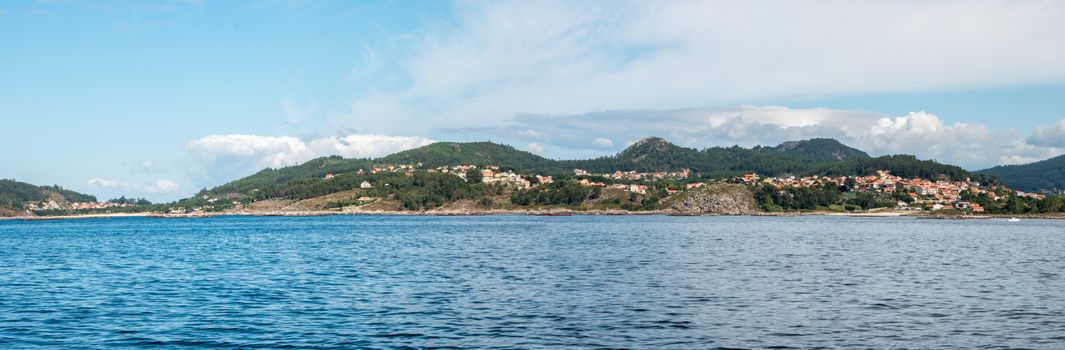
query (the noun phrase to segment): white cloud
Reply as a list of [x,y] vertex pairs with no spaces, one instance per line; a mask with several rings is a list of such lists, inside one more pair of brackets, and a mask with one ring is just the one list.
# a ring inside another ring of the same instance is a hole
[[305,141],[299,138],[290,136],[234,135],[210,135],[188,142],[184,148],[197,160],[197,173],[209,183],[217,184],[250,174],[267,167],[274,168],[296,165],[317,157],[336,155],[352,158],[377,157],[430,144],[433,140],[421,137],[392,136],[384,135],[354,134],[342,136],[324,137]]
[[337,119],[340,126],[373,124],[380,131],[398,132],[413,125],[435,128],[491,124],[518,113],[573,114],[607,110],[666,109],[690,106],[725,105],[767,97],[878,93],[924,91],[1065,80],[1065,47],[1056,33],[1065,32],[1065,2],[1046,1],[844,2],[732,2],[704,1],[629,2],[501,1],[458,3],[456,22],[431,22],[412,35],[414,44],[409,50],[380,50],[392,54],[382,60],[398,62],[410,84],[385,91],[372,91],[354,101],[352,114]]
[[166,179],[158,179],[150,183],[135,183],[117,180],[101,178],[93,178],[88,181],[88,186],[103,195],[100,199],[109,198],[115,198],[121,196],[135,197],[150,196],[157,198],[172,198],[180,188],[179,184],[173,181]]
[[316,139],[310,142],[310,147],[316,155],[339,155],[351,158],[357,158],[378,157],[404,150],[423,146],[433,143],[433,140],[422,137],[412,137],[377,135],[356,134],[339,137],[329,137]]
[[537,143],[531,143],[527,145],[526,150],[532,153],[536,154],[540,154],[544,152],[544,147],[541,145]]
[[595,144],[602,147],[611,147],[614,145],[613,141],[607,138],[596,138],[594,141]]
[[1065,118],[1055,123],[1037,127],[1032,134],[1026,139],[1028,143],[1039,146],[1065,148]]
[[157,180],[151,185],[146,188],[147,192],[158,194],[162,194],[175,192],[179,188],[178,184],[172,181],[164,179]]
[[272,137],[274,136],[242,135],[237,135],[212,135],[191,141],[184,147],[187,151],[210,160],[225,159],[234,159],[252,163],[261,167],[278,167],[294,165],[314,157],[314,152],[299,138],[288,136]]
[[114,180],[105,179],[101,178],[93,178],[88,181],[88,185],[91,187],[102,188],[121,188],[128,187],[128,184]]

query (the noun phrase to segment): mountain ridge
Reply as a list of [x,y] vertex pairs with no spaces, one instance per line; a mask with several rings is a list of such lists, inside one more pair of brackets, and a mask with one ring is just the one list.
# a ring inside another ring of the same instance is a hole
[[874,158],[864,152],[845,145],[836,140],[820,138],[785,142],[775,146],[738,147],[710,147],[700,150],[676,145],[660,137],[651,136],[639,140],[614,155],[590,159],[564,160],[550,159],[506,145],[489,142],[438,142],[376,158],[349,159],[335,156],[317,158],[295,166],[276,169],[265,169],[254,174],[213,188],[206,192],[215,194],[234,193],[249,194],[256,190],[293,182],[314,182],[330,174],[338,174],[370,169],[374,164],[420,164],[422,168],[463,165],[496,166],[517,171],[549,175],[566,175],[577,169],[602,174],[618,171],[663,172],[691,169],[697,176],[706,178],[735,176],[744,173],[754,172],[769,176],[829,174],[840,175],[867,175],[879,170],[886,169],[901,176],[944,176],[964,179],[972,174],[959,167],[918,159],[912,156],[886,156]]
[[977,171],[975,173],[991,175],[997,177],[1005,183],[1019,190],[1034,192],[1041,191],[1059,193],[1065,192],[1065,154],[1043,160],[1025,164],[1013,165],[1001,165]]
[[63,188],[57,185],[47,186],[43,186],[35,185],[10,179],[0,179],[0,216],[13,216],[24,210],[27,203],[32,203],[49,201],[53,201],[58,203],[79,202],[96,202],[97,200],[95,196],[85,194]]

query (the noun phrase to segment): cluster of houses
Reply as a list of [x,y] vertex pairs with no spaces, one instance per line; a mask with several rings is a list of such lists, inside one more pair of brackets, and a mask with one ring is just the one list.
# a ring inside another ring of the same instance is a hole
[[100,202],[83,202],[61,203],[51,200],[50,201],[35,203],[30,203],[26,204],[26,209],[31,211],[48,210],[71,210],[94,209],[103,209],[121,207],[129,207],[133,205],[126,203]]
[[[993,200],[998,201],[1005,198],[994,191],[968,179],[964,181],[935,181],[917,178],[908,179],[893,175],[886,171],[880,170],[876,175],[847,177],[808,176],[802,177],[763,177],[753,173],[737,177],[736,180],[748,184],[756,184],[769,185],[779,188],[790,187],[794,188],[832,186],[843,186],[848,184],[848,180],[853,180],[850,190],[858,192],[870,192],[889,193],[902,192],[911,198],[913,203],[927,210],[937,210],[953,208],[975,212],[982,212],[986,209],[978,204],[961,200],[961,192],[968,191],[974,195],[985,193]],[[908,203],[901,201],[897,204],[900,209],[910,209],[913,207]],[[1018,195],[1035,197],[1040,195],[1026,194],[1018,191]]]
[[[600,174],[595,174],[579,168],[573,170],[574,175],[580,177],[585,177],[596,176],[617,181],[638,181],[652,183],[660,180],[667,179],[684,180],[690,177],[692,173],[690,169],[684,169],[673,172],[659,172],[615,171],[614,173]],[[642,184],[621,183],[607,184],[604,182],[593,181],[587,178],[583,178],[578,181],[583,186],[607,188],[617,189],[639,194],[646,194],[650,186]],[[673,190],[667,190],[668,192],[673,193]]]
[[[466,180],[469,171],[476,171],[480,173],[482,183],[510,186],[522,189],[528,189],[540,184],[553,183],[553,177],[538,175],[527,177],[509,170],[502,170],[497,166],[457,165],[453,166],[443,166],[424,170],[430,173],[443,173],[452,174]],[[416,169],[422,168],[422,163],[415,164],[385,165],[375,165],[369,172],[375,174],[383,172],[401,172],[411,176]],[[371,183],[364,181],[359,185],[361,189],[373,188]],[[327,180],[336,176],[329,172],[323,179]],[[367,172],[359,169],[356,174],[363,174]]]
[[594,174],[582,169],[573,169],[574,176],[598,176],[615,180],[643,181],[648,182],[653,182],[665,179],[675,179],[680,180],[687,179],[692,173],[690,169],[683,169],[679,171],[671,172],[654,172],[616,171],[614,173],[600,174]]
[[1046,195],[1042,194],[1035,193],[1031,193],[1020,191],[1016,191],[1016,195],[1021,197],[1025,197],[1032,198],[1038,200],[1042,200],[1046,198]]
[[[916,178],[908,179],[893,175],[886,171],[877,171],[876,175],[841,177],[817,176],[763,177],[755,173],[746,174],[734,179],[740,182],[753,185],[769,185],[778,188],[795,188],[851,185],[850,191],[888,193],[902,192],[909,196],[916,207],[931,210],[953,208],[975,212],[984,212],[984,208],[978,204],[961,200],[961,192],[968,191],[975,195],[986,193],[992,200],[999,201],[1005,197],[975,181],[938,181]],[[630,182],[641,182],[652,183],[659,180],[667,179],[686,180],[693,174],[689,168],[673,172],[655,172],[617,171],[613,173],[595,174],[582,169],[573,169],[574,175],[580,178],[579,183],[584,186],[616,189],[645,195],[650,187],[644,184],[635,184]],[[529,189],[542,184],[552,183],[554,179],[550,176],[535,175],[531,176],[522,175],[496,166],[457,165],[432,168],[424,171],[453,174],[465,180],[471,171],[479,172],[483,183],[505,185],[520,189]],[[403,172],[410,176],[414,170],[422,168],[422,163],[395,165],[378,165],[369,170],[370,173],[391,172]],[[607,183],[588,179],[594,176],[630,183]],[[706,186],[705,182],[686,183],[685,190]],[[1042,194],[1015,192],[1019,196],[1042,199]],[[899,209],[914,209],[914,205],[900,200],[898,204]],[[364,181],[359,188],[366,189],[373,187],[370,183]],[[332,178],[334,174],[326,174],[326,179]],[[357,170],[361,175],[364,170]]]
[[[553,176],[537,175],[528,176],[516,173],[510,170],[504,170],[497,166],[468,165],[442,166],[423,170],[430,172],[453,174],[465,180],[471,171],[476,171],[480,173],[482,183],[493,184],[500,184],[520,189],[529,189],[540,185],[554,182]],[[642,173],[633,171],[625,172],[617,171],[611,174],[593,174],[581,169],[573,169],[574,174],[578,176],[600,176],[607,179],[652,182],[666,178],[679,179],[686,179],[692,174],[689,168],[674,172],[664,172]],[[613,188],[640,194],[646,194],[650,186],[639,184],[610,184],[592,181],[586,178],[579,180],[581,185],[592,187]],[[410,175],[416,170],[422,168],[422,163],[415,164],[400,164],[376,165],[367,172],[375,174],[383,172],[401,172]],[[359,187],[363,189],[372,188],[372,184],[364,181]],[[332,173],[327,173],[323,179],[327,180],[336,176]],[[355,173],[364,175],[367,171],[360,169]]]

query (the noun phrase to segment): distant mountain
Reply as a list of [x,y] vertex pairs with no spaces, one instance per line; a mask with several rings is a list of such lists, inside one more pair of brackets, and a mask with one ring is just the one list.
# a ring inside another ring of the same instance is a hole
[[867,159],[871,158],[867,153],[847,146],[834,139],[819,138],[809,140],[785,142],[775,147],[775,150],[790,158],[813,162],[823,162],[842,161],[860,159]]
[[374,162],[368,159],[346,159],[339,156],[332,156],[313,159],[302,164],[278,169],[267,168],[257,173],[225,184],[214,188],[209,192],[216,193],[249,193],[254,190],[298,180],[319,179],[330,173],[338,174],[370,168]]
[[775,147],[764,147],[744,148],[736,146],[707,148],[701,151],[695,149],[678,146],[658,137],[647,137],[635,143],[616,155],[587,160],[563,161],[567,168],[581,168],[594,172],[612,172],[616,170],[627,171],[665,171],[686,168],[711,176],[727,176],[745,172],[756,172],[771,175],[794,174],[802,174],[812,170],[818,164],[871,158],[865,152],[846,146],[833,139],[816,139],[787,142]]
[[[548,175],[571,174],[572,169],[579,168],[595,173],[612,173],[616,171],[635,171],[648,172],[690,169],[704,177],[726,177],[752,172],[773,176],[830,174],[835,175],[867,175],[879,170],[887,170],[900,176],[930,178],[942,175],[958,179],[969,177],[970,173],[958,167],[918,159],[912,156],[888,156],[872,158],[864,152],[847,146],[833,139],[816,139],[786,142],[777,146],[746,148],[737,146],[708,148],[701,150],[679,146],[658,137],[649,137],[638,141],[615,155],[583,160],[553,160],[507,146],[488,142],[459,143],[451,142],[440,142],[375,159],[345,159],[338,156],[318,158],[297,166],[278,169],[266,169],[248,177],[219,186],[207,192],[215,194],[233,193],[260,196],[285,195],[289,189],[317,183],[329,172],[338,175],[362,169],[369,170],[374,164],[422,164],[422,168],[465,164],[497,166]],[[319,188],[315,193],[329,191]]]
[[410,164],[423,163],[423,166],[432,167],[467,164],[480,165],[493,165],[517,169],[547,173],[552,173],[563,171],[556,161],[539,156],[529,152],[518,150],[510,146],[487,142],[458,143],[454,142],[438,142],[429,145],[397,153],[375,160],[376,163],[395,164]]
[[698,169],[706,160],[704,155],[694,149],[677,146],[659,137],[647,137],[636,142],[614,156],[609,156],[588,160],[580,160],[562,161],[562,167],[568,169],[579,168],[598,173],[611,173],[617,170],[626,171],[634,170],[639,171],[661,171],[676,170],[685,168]]
[[959,180],[970,178],[982,182],[987,181],[981,176],[970,172],[960,167],[952,165],[939,163],[933,160],[921,160],[911,155],[889,155],[874,158],[856,159],[845,161],[816,164],[807,170],[807,174],[814,174],[835,176],[858,175],[869,175],[874,173],[878,170],[886,170],[892,174],[906,178],[912,178],[935,179],[944,177],[948,179]]
[[617,154],[615,158],[626,161],[636,163],[643,161],[654,160],[654,158],[664,158],[694,156],[699,153],[696,150],[675,145],[659,137],[647,137],[636,142]]
[[976,172],[998,177],[1002,182],[1011,187],[1019,190],[1032,192],[1043,191],[1059,193],[1065,189],[1065,155],[1023,165],[1014,165],[998,166]]
[[95,202],[97,199],[93,196],[76,192],[57,186],[38,186],[26,183],[8,179],[0,179],[0,216],[11,215],[15,212],[24,210],[27,203],[36,203],[50,201],[54,201],[58,203],[79,202]]

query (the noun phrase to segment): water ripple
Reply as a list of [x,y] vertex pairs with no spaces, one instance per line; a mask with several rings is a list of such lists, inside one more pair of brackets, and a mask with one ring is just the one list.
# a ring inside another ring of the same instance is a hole
[[382,217],[263,218],[241,217],[182,220],[135,218],[40,222],[0,221],[0,348],[266,348],[289,349],[437,349],[498,348],[687,349],[990,348],[1060,349],[1065,341],[1065,248],[1065,223],[1058,221],[1005,222],[823,217],[779,218],[720,217]]

